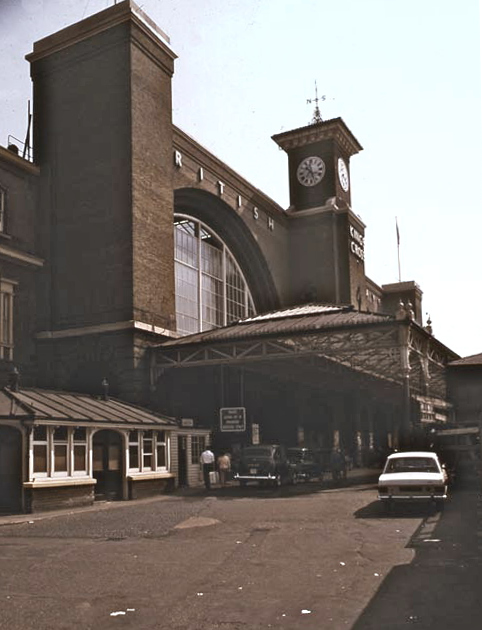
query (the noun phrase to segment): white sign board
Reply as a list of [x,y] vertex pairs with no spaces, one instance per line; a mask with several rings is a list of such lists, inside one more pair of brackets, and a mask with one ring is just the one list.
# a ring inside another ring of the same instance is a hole
[[245,407],[232,407],[228,408],[220,408],[220,428],[221,432],[244,432],[246,429],[246,412]]

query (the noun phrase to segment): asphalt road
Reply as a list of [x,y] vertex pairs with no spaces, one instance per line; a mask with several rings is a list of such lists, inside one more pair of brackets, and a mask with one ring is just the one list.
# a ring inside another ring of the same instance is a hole
[[12,630],[107,629],[116,628],[191,630],[255,630],[259,628],[304,629],[399,629],[414,626],[419,629],[460,630],[477,626],[482,618],[482,551],[477,508],[480,498],[475,491],[458,490],[442,514],[423,509],[398,509],[388,517],[377,503],[374,485],[354,476],[343,486],[313,483],[279,490],[232,488],[190,492],[149,501],[109,504],[78,512],[21,519],[0,519],[0,628]]

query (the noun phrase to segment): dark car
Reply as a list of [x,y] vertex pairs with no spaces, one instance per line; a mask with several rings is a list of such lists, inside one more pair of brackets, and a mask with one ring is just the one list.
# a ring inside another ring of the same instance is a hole
[[293,482],[293,474],[284,447],[276,444],[265,444],[246,447],[241,451],[234,478],[239,481],[241,485],[246,485],[248,482],[253,481],[263,484],[270,484],[278,486]]
[[293,472],[294,481],[309,481],[316,478],[321,481],[323,477],[323,473],[322,466],[313,451],[307,448],[301,447],[293,447],[287,449],[287,457]]

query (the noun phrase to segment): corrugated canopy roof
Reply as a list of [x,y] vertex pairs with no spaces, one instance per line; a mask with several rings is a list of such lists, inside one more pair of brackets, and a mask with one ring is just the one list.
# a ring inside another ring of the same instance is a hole
[[480,354],[471,355],[452,362],[448,366],[482,366],[482,353],[478,353]]
[[393,321],[394,317],[384,314],[365,313],[357,311],[351,306],[344,307],[322,304],[310,304],[302,306],[284,309],[241,320],[228,326],[190,335],[160,344],[162,348],[177,347],[205,342],[222,342],[230,340],[243,339],[261,336],[298,333],[343,327],[377,324]]
[[5,388],[0,394],[0,416],[4,417],[51,421],[62,423],[116,424],[134,426],[138,425],[154,427],[159,426],[175,426],[176,422],[173,418],[153,412],[113,398],[105,400],[101,397],[95,397],[87,394],[48,390],[35,388],[25,388],[15,391]]

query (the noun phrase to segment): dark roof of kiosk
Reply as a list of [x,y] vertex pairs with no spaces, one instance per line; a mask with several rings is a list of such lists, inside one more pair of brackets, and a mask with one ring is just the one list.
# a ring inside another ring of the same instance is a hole
[[482,353],[472,355],[450,362],[448,366],[482,366]]
[[159,347],[166,348],[208,342],[221,342],[268,335],[302,333],[344,327],[385,323],[394,321],[393,317],[389,315],[355,311],[352,306],[339,306],[323,304],[308,304],[303,306],[287,308],[259,315],[239,321],[228,326],[186,336],[162,343]]
[[57,421],[63,423],[79,422],[95,424],[99,423],[152,426],[153,427],[163,425],[168,426],[177,425],[173,418],[112,398],[105,400],[101,397],[95,397],[88,394],[49,390],[37,388],[20,388],[17,392],[5,387],[0,393],[0,416],[49,421]]

